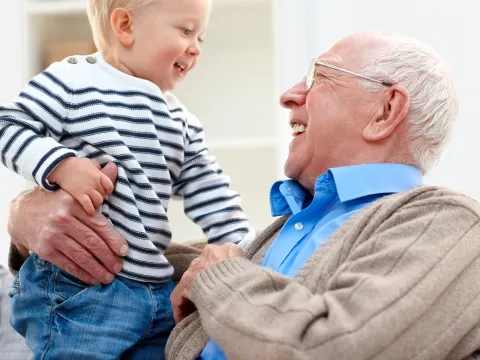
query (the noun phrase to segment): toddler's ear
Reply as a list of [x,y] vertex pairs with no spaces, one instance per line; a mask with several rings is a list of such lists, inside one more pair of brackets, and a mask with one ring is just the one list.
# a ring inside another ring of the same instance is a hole
[[116,8],[112,13],[110,21],[112,29],[114,34],[120,42],[124,45],[128,47],[133,45],[134,41],[133,26],[133,18],[132,14],[128,11],[122,8]]

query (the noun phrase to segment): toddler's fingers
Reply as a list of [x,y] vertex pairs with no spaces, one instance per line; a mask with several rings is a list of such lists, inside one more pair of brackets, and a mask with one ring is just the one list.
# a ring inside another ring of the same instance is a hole
[[87,194],[81,194],[77,199],[85,210],[89,215],[95,215],[95,208],[90,198]]
[[105,193],[105,196],[111,194],[113,191],[114,187],[113,183],[110,179],[109,177],[102,173],[100,179],[101,186],[102,186]]
[[93,203],[94,208],[96,209],[102,205],[104,198],[99,192],[93,189],[88,194],[92,203]]

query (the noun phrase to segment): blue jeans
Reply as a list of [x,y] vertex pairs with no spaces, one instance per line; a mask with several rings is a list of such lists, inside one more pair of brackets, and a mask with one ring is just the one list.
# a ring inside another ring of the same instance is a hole
[[170,300],[170,295],[174,286],[173,281],[160,284],[150,284],[134,281],[118,276],[111,285],[92,286],[82,282],[50,263],[42,260],[33,253],[23,265],[13,284],[13,289],[10,293],[12,308],[10,323],[16,331],[25,337],[27,344],[34,353],[33,359],[37,360],[69,359],[73,360],[146,359],[165,359],[165,347],[170,331],[175,327]]

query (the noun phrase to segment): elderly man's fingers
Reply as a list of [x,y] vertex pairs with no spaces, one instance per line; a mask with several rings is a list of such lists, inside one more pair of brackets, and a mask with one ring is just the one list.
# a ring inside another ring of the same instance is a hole
[[[97,259],[102,263],[109,272],[116,274],[122,270],[122,265],[123,263],[121,258],[115,254],[106,241],[94,231],[76,219],[74,219],[71,226],[66,231],[68,236],[73,239],[90,252]],[[103,279],[109,274],[103,273],[100,277]]]
[[87,272],[101,283],[108,284],[114,280],[114,275],[105,268],[89,251],[74,240],[65,235],[65,238],[61,245],[58,246],[60,252],[61,252],[81,269]]
[[170,297],[173,315],[176,324],[178,324],[183,318],[180,303],[177,298],[178,296],[174,293],[176,292],[172,292],[171,297]]
[[108,176],[112,183],[115,183],[118,175],[118,169],[115,163],[111,162],[106,165],[101,169],[102,173],[103,173]]
[[225,246],[227,250],[227,256],[228,258],[239,257],[245,257],[245,253],[244,250],[237,245],[235,244],[226,244]]
[[212,264],[219,262],[225,259],[226,257],[226,252],[225,248],[221,245],[211,245],[209,244],[203,248],[201,255],[199,257],[202,261],[206,263],[205,267]]
[[[50,222],[52,229],[41,237],[52,238],[54,239],[47,241],[46,247],[50,246],[55,240],[59,245],[63,245],[63,240],[58,241],[58,237],[64,235],[76,242],[91,253],[112,273],[117,273],[121,271],[122,267],[122,261],[118,255],[112,250],[104,236],[105,232],[99,233],[98,228],[91,227],[92,218],[87,215],[83,208],[76,204],[69,208],[70,212],[60,210],[51,215]],[[106,225],[105,226],[111,227],[110,233],[119,236],[105,217],[96,213],[95,217],[101,216]],[[101,283],[108,275],[106,270],[104,273],[99,275],[99,277],[95,276]],[[62,252],[66,253],[64,247]],[[85,271],[90,271],[86,267]],[[123,242],[124,240],[120,237]]]
[[98,280],[93,278],[92,275],[77,265],[71,260],[66,256],[60,252],[59,252],[53,257],[53,261],[49,261],[55,265],[59,268],[65,271],[81,281],[85,283],[90,284],[95,286],[101,284]]
[[189,268],[194,268],[198,266],[201,262],[201,259],[197,257],[198,258],[193,259],[190,264]]
[[[105,216],[98,211],[92,218],[80,207],[71,208],[71,213],[75,219],[77,219],[83,226],[71,224],[67,227],[65,227],[69,232],[69,236],[76,240],[80,240],[82,236],[86,235],[90,238],[96,238],[100,239],[118,256],[125,256],[128,251],[128,246],[124,238],[114,228]],[[100,256],[100,260],[107,265],[109,265],[108,260]]]
[[199,256],[207,256],[211,253],[215,251],[215,250],[221,246],[217,245],[209,244],[205,246],[204,246],[201,252],[201,255]]
[[38,245],[33,251],[42,259],[50,262],[65,271],[85,282],[95,285],[99,284],[101,282],[95,280],[91,273],[77,264],[62,252],[61,248],[67,248],[69,247],[64,245],[69,241],[74,242],[65,235],[60,235],[56,232],[44,233],[40,238],[42,241],[37,244]]
[[174,319],[177,324],[185,318],[196,310],[195,305],[188,299],[182,295],[183,291],[180,289],[171,293],[171,300]]
[[229,258],[238,257],[245,257],[245,253],[238,245],[232,244],[225,244],[221,245],[208,245],[204,247],[199,258],[208,263],[206,266],[214,264],[222,261]]
[[[81,214],[81,221],[85,223],[88,227],[101,237],[113,252],[119,256],[126,256],[128,252],[128,246],[126,241],[123,237],[112,225],[101,213],[97,213],[94,217],[86,217],[85,214]],[[101,259],[102,261],[105,259]]]
[[184,313],[184,305],[186,301],[189,301],[183,297],[183,289],[184,285],[180,282],[171,294],[170,298],[175,322],[178,323],[186,316]]

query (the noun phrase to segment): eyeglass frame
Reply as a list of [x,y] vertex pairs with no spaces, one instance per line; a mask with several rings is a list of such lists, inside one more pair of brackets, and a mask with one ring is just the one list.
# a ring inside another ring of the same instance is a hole
[[[306,91],[308,92],[313,86],[316,78],[317,69],[319,66],[323,66],[332,69],[345,73],[370,81],[389,87],[394,86],[394,83],[386,81],[382,81],[347,70],[327,63],[316,59],[313,59],[311,62],[309,67],[304,77]],[[313,80],[308,81],[309,74]]]

